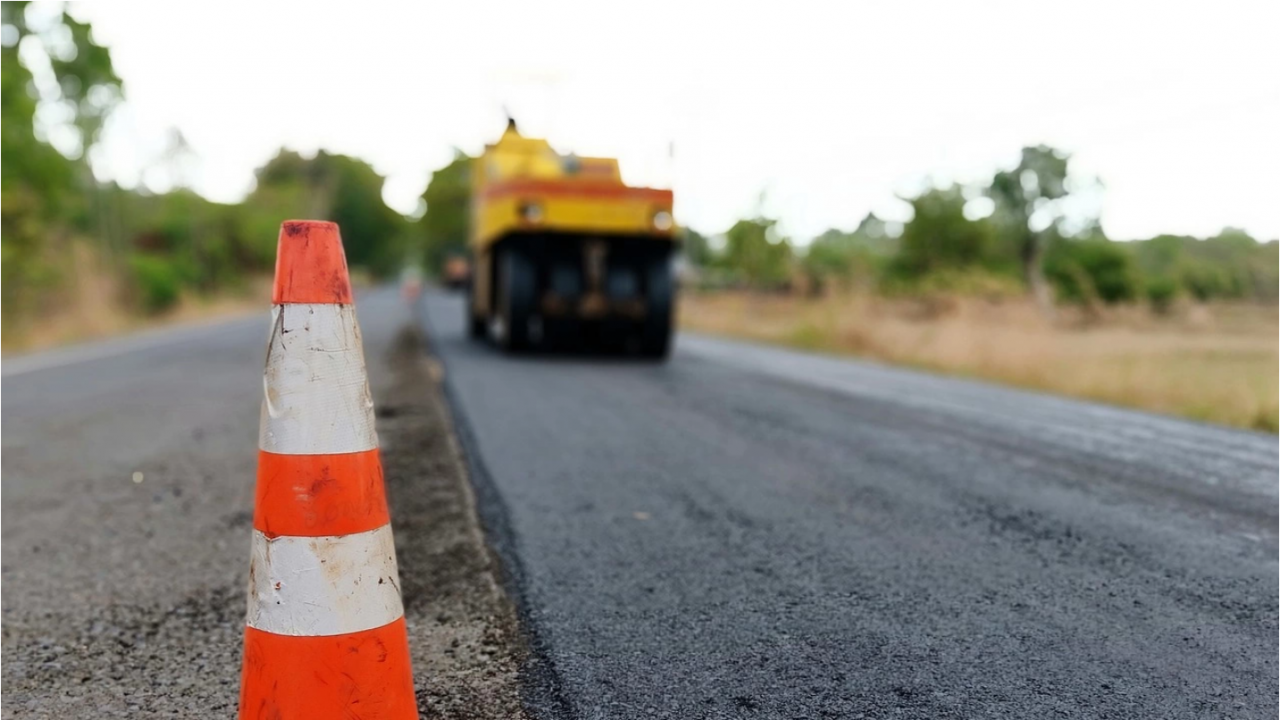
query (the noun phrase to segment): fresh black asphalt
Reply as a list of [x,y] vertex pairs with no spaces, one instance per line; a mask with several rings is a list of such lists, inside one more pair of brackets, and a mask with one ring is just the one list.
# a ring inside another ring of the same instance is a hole
[[[462,338],[461,299],[432,291],[417,314],[440,361],[485,529],[521,615],[530,650],[520,675],[530,714],[544,718],[1264,718],[1277,714],[1277,438],[935,376],[685,334],[668,364],[586,358],[508,357]],[[3,360],[3,717],[232,717],[236,703],[267,314]],[[380,419],[415,657],[459,657],[502,641],[481,633],[442,599],[457,593],[428,563],[460,563],[458,553],[429,545],[431,485],[421,474],[450,460],[414,462],[411,453],[439,453],[440,443],[415,444],[404,431],[416,411],[386,363],[411,314],[390,288],[363,294],[357,302]],[[467,708],[447,717],[484,717],[491,703],[464,699],[485,681],[461,683],[440,664],[415,667],[424,708]],[[450,632],[467,635],[459,646],[423,646]]]
[[501,556],[533,650],[525,675],[525,700],[538,718],[1264,718],[1277,714],[1277,440],[1272,437],[868,364],[683,334],[669,363],[547,356],[509,357],[464,339],[460,298],[432,291],[422,311],[434,353],[441,359],[490,539]]

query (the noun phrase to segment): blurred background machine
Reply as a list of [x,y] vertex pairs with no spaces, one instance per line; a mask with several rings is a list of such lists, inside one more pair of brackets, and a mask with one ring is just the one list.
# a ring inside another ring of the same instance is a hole
[[676,241],[672,191],[624,185],[616,159],[560,155],[544,140],[521,136],[512,120],[500,139],[475,160],[472,176],[472,217],[470,242],[473,260],[467,307],[471,337],[488,337],[508,352],[535,347],[598,347],[656,358],[666,358],[671,342],[675,287],[672,264]]
[[450,255],[445,261],[442,270],[442,280],[446,287],[455,290],[465,289],[470,281],[470,263],[464,255]]

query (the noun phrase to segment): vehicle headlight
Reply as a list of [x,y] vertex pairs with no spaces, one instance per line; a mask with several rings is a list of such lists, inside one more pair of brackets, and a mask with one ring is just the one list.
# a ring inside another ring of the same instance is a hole
[[543,218],[543,209],[538,203],[530,202],[522,204],[519,208],[519,215],[525,222],[536,223],[541,222]]
[[666,231],[671,230],[674,225],[673,217],[671,213],[664,210],[656,212],[653,216],[652,223],[654,228],[660,231]]

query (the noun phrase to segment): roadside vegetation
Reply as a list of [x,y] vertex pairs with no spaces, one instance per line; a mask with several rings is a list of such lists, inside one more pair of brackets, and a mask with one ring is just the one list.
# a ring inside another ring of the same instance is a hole
[[1063,308],[1050,320],[1026,297],[993,298],[951,294],[926,297],[891,297],[872,294],[834,293],[818,297],[790,294],[691,290],[680,297],[680,321],[683,328],[820,352],[843,354],[1205,421],[1270,432],[1277,430],[1277,307],[1248,303],[1184,303],[1159,315],[1137,305],[1111,306],[1100,318],[1075,307]]
[[681,320],[683,328],[864,357],[1274,433],[1277,429],[1279,242],[1261,242],[1231,227],[1210,238],[1167,235],[1124,242],[1111,241],[1075,196],[1101,192],[1096,180],[1072,176],[1069,156],[1049,147],[1024,148],[1018,165],[997,172],[985,186],[933,186],[907,198],[911,219],[898,225],[869,214],[854,230],[829,229],[804,246],[780,234],[776,220],[762,215],[738,222],[721,235],[708,237],[687,230]]
[[154,159],[137,189],[95,179],[87,158],[97,143],[104,120],[125,96],[126,88],[115,72],[108,49],[95,43],[90,27],[66,11],[51,13],[17,2],[3,4],[2,127],[3,349],[35,347],[112,333],[142,325],[264,306],[263,279],[272,273],[279,223],[288,218],[324,218],[340,223],[349,260],[356,277],[388,276],[423,254],[423,224],[389,208],[382,199],[383,178],[362,159],[320,152],[309,158],[284,148],[257,170],[255,187],[241,203],[224,204],[208,201],[187,187],[192,152],[179,131],[170,131],[165,150]]
[[[978,185],[931,184],[901,199],[910,208],[898,222],[868,214],[855,228],[828,230],[813,238],[788,237],[779,221],[760,211],[717,234],[684,230],[680,270],[686,290],[680,309],[684,327],[907,364],[1245,427],[1276,431],[1278,244],[1228,227],[1210,238],[1167,235],[1118,242],[1106,236],[1094,213],[1104,190],[1099,180],[1074,173],[1067,153],[1038,145]],[[409,219],[382,200],[383,178],[365,160],[321,151],[310,157],[283,147],[256,172],[253,190],[238,204],[212,203],[188,188],[192,151],[176,129],[135,190],[97,179],[87,160],[109,115],[127,94],[107,49],[94,41],[91,28],[69,12],[4,3],[2,85],[3,346],[6,351],[55,344],[150,324],[263,307],[280,220],[298,216],[339,222],[355,277],[388,278],[410,264],[436,273],[450,257],[465,255],[469,201],[468,156],[462,153],[433,173],[421,197],[424,214]]]

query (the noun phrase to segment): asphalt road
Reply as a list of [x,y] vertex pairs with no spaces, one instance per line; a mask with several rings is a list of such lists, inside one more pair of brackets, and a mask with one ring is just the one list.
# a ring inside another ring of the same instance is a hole
[[535,716],[576,718],[883,717],[1262,718],[1277,715],[1277,439],[903,370],[684,335],[668,365],[562,357],[509,358],[464,340],[460,299],[431,293],[424,315],[468,453],[485,523],[505,565],[534,653],[527,669],[525,697]]
[[[531,649],[523,673],[523,700],[537,718],[868,717],[1275,717],[1277,710],[1277,439],[857,363],[685,335],[668,365],[580,358],[508,358],[462,339],[460,299],[433,292],[422,307],[433,351],[439,357],[489,540],[501,558]],[[119,717],[232,716],[236,703],[266,317],[259,316],[45,353],[3,362],[3,717]],[[357,301],[374,392],[388,473],[421,704],[427,716],[481,716],[513,656],[482,549],[468,546],[470,500],[452,487],[448,443],[423,440],[448,419],[413,388],[427,381],[386,361],[412,318],[391,291]]]
[[[134,717],[144,715],[232,715],[235,711],[257,441],[255,408],[261,401],[264,348],[270,319],[264,314],[199,327],[164,331],[3,361],[3,709],[5,717]],[[390,331],[373,322],[366,332],[376,338]]]
[[[263,365],[270,320],[264,313],[204,326],[165,330],[3,361],[3,718],[108,718],[235,717],[238,697]],[[520,718],[517,677],[518,632],[481,536],[443,402],[428,376],[409,308],[390,290],[361,295],[358,305],[394,524],[419,705],[424,717]]]

